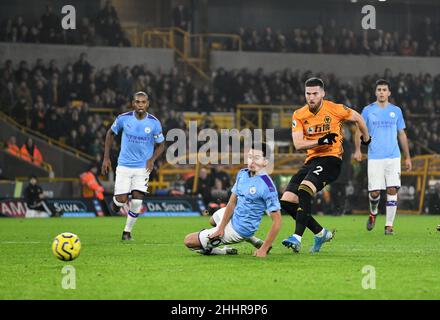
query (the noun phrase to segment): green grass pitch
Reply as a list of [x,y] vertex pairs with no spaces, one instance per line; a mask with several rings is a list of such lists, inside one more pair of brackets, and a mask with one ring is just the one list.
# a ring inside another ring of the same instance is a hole
[[[434,229],[440,222],[440,216],[398,216],[396,220],[396,234],[392,236],[383,236],[384,216],[380,216],[373,231],[367,232],[365,228],[366,216],[347,216],[342,217],[320,217],[316,218],[325,226],[338,229],[334,241],[324,245],[320,253],[312,255],[307,251],[312,243],[312,234],[307,230],[304,236],[302,253],[296,255],[281,245],[281,240],[293,231],[293,223],[290,217],[283,217],[282,229],[269,256],[263,260],[251,256],[252,249],[248,243],[238,244],[239,256],[202,256],[183,247],[183,238],[187,233],[199,230],[208,226],[208,217],[150,218],[139,218],[133,233],[135,240],[129,243],[121,243],[120,237],[126,218],[15,219],[9,218],[0,219],[0,299],[250,299],[285,299],[289,300],[304,299],[440,299],[440,233]],[[78,234],[82,243],[81,255],[74,262],[61,262],[52,255],[51,244],[54,237],[61,232],[72,232]],[[62,268],[67,265],[75,266],[76,273],[76,290],[62,289]],[[363,289],[362,284],[364,276],[372,276],[361,271],[366,264],[375,267],[376,289]],[[270,226],[270,218],[265,217],[256,236],[264,237]]]

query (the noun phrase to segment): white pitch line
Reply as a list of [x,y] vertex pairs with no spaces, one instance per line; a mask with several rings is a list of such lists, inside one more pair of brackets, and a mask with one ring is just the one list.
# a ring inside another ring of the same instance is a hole
[[43,242],[28,241],[30,242],[22,241],[1,241],[0,244],[39,244]]

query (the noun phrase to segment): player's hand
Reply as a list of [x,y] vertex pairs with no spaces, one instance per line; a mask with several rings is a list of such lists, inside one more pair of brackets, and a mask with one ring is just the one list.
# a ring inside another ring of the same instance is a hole
[[366,145],[366,146],[370,144],[372,139],[372,138],[370,135],[368,140],[364,140],[364,137],[362,136],[359,138],[361,139],[361,143],[362,145]]
[[146,168],[148,173],[151,173],[153,171],[154,165],[154,160],[151,159],[147,161],[147,168]]
[[267,256],[267,254],[266,250],[262,250],[262,248],[258,249],[253,253],[253,256],[263,258]]
[[353,159],[354,159],[359,162],[363,161],[362,160],[362,152],[359,150],[357,150],[353,155]]
[[108,159],[104,159],[102,165],[101,171],[102,175],[106,175],[108,172],[111,166],[111,162],[110,159],[106,158]]
[[224,229],[220,228],[218,228],[215,232],[208,236],[209,239],[213,239],[220,238],[224,236]]
[[406,158],[404,161],[404,163],[406,171],[411,171],[412,169],[412,163],[411,158]]
[[339,135],[335,133],[329,133],[318,139],[318,145],[331,145],[336,142],[336,137]]

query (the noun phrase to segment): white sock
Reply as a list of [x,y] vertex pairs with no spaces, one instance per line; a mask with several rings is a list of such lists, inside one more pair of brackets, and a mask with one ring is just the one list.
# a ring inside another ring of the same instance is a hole
[[373,198],[370,192],[369,194],[369,200],[370,210],[371,214],[376,215],[378,214],[378,207],[380,199],[380,193],[379,196],[377,198]]
[[316,236],[320,237],[324,236],[324,232],[325,230],[323,227],[322,229],[319,233],[315,234]]
[[211,252],[209,253],[212,255],[225,255],[227,254],[226,251],[227,248],[225,247],[221,248],[215,247],[217,248],[212,248]]
[[397,209],[397,194],[395,195],[391,195],[387,194],[386,211],[386,225],[384,226],[388,226],[392,227],[395,217]]
[[130,211],[128,211],[126,223],[124,230],[126,232],[131,232],[135,223],[137,220],[138,214],[133,213]]
[[300,242],[301,242],[302,236],[300,236],[296,234],[294,234],[293,237],[294,237]]
[[260,241],[261,241],[260,239],[254,236],[252,236],[248,238],[247,237],[246,241],[251,243],[253,246],[257,246],[255,245]]

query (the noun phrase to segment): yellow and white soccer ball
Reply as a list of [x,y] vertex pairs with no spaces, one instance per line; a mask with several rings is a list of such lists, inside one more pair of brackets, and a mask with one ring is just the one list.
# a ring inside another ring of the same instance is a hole
[[75,259],[79,256],[81,247],[81,243],[79,237],[75,234],[66,232],[60,234],[56,236],[52,244],[52,250],[54,255],[59,259],[65,261],[70,261]]

